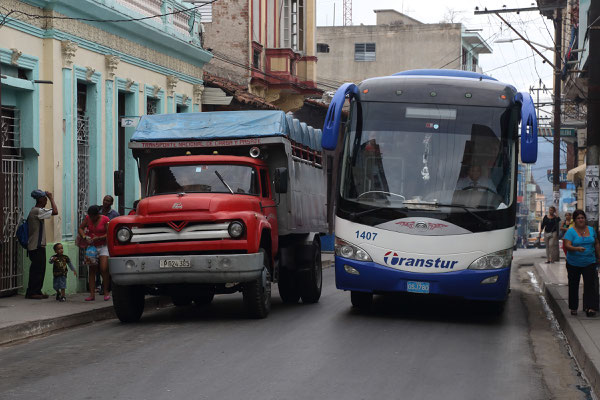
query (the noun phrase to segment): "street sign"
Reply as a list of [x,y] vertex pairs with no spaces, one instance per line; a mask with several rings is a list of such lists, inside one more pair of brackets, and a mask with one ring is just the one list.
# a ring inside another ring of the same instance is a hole
[[[561,169],[560,172],[560,182],[566,182],[567,180],[567,169]],[[553,171],[552,169],[548,169],[547,172],[547,177],[549,182],[552,183],[553,183]]]
[[[554,131],[552,127],[550,126],[545,126],[539,125],[538,128],[538,136],[543,137],[553,137],[553,133]],[[561,128],[560,130],[560,134],[561,138],[569,137],[570,138],[576,138],[577,136],[577,130],[574,128]]]
[[138,125],[140,118],[139,116],[135,116],[131,117],[123,116],[125,117],[121,117],[121,127],[130,128],[134,128]]

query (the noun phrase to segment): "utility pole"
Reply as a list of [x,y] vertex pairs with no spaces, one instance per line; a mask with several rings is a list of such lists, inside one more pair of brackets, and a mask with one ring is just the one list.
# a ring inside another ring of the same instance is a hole
[[[554,142],[553,147],[553,205],[558,208],[560,196],[560,138],[561,116],[561,80],[560,76],[561,72],[562,46],[562,8],[552,7],[530,7],[530,8],[490,10],[479,11],[477,7],[474,15],[487,14],[493,13],[500,19],[526,43],[547,63],[553,68],[554,74],[554,111],[553,138]],[[554,63],[550,62],[536,47],[507,21],[499,14],[509,12],[535,11],[547,11],[551,9],[555,9],[556,17],[554,18],[555,34],[555,40]]]
[[562,46],[562,9],[556,8],[556,18],[554,19],[555,33],[554,71],[554,110],[553,115],[554,119],[553,146],[553,204],[558,212],[560,196],[560,140],[561,118],[561,66],[562,54],[561,50]]
[[598,180],[600,141],[600,39],[600,1],[590,1],[590,6],[588,14],[588,20],[591,25],[588,32],[588,58],[587,62],[588,68],[588,92],[587,115],[587,138],[585,202],[586,214],[596,229],[598,228],[598,216],[599,190],[597,186]]

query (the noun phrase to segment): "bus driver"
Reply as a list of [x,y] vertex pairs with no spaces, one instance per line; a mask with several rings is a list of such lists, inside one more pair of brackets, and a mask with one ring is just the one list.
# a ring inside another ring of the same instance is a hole
[[468,170],[468,174],[464,177],[459,179],[456,186],[456,189],[467,190],[471,189],[475,190],[484,188],[496,193],[496,188],[491,179],[482,176],[482,170],[480,165],[471,165]]

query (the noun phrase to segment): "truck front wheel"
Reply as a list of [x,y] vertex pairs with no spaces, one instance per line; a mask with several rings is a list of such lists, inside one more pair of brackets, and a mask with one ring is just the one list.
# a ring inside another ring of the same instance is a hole
[[254,280],[243,284],[243,299],[246,307],[250,315],[254,318],[265,318],[269,314],[271,306],[271,280],[268,265],[268,259],[266,251],[262,248],[258,251],[263,254],[263,268],[261,276]]
[[315,237],[312,245],[314,250],[313,257],[307,270],[302,271],[299,275],[299,288],[303,303],[316,303],[319,301],[322,289],[322,269],[321,250],[319,237]]
[[121,322],[126,323],[137,322],[140,318],[144,310],[145,300],[143,287],[137,286],[127,286],[119,285],[112,281],[113,305],[117,316]]

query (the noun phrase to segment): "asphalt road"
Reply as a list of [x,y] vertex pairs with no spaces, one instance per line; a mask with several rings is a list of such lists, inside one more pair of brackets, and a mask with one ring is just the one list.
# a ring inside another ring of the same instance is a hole
[[[212,305],[204,308],[189,307],[164,309],[144,314],[140,323],[127,326],[113,320],[64,331],[47,337],[0,349],[0,399],[29,399],[66,398],[71,399],[458,399],[546,399],[554,397],[547,385],[543,367],[537,362],[530,330],[530,314],[520,294],[522,283],[517,273],[513,273],[512,290],[505,312],[501,317],[490,316],[479,305],[448,299],[434,299],[422,296],[376,297],[372,313],[364,314],[351,309],[349,295],[334,288],[334,270],[325,269],[323,295],[319,304],[287,306],[281,303],[275,289],[272,312],[266,320],[246,319],[240,295],[218,295]],[[555,398],[580,398],[581,392],[573,388],[573,397],[563,395]],[[528,254],[532,251],[520,250],[515,255]]]

